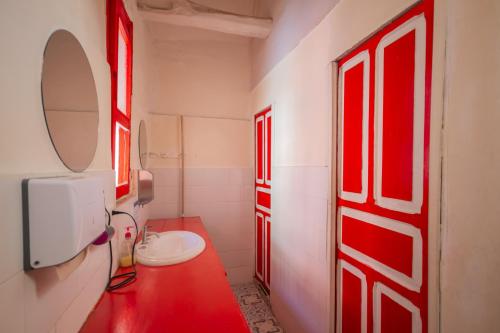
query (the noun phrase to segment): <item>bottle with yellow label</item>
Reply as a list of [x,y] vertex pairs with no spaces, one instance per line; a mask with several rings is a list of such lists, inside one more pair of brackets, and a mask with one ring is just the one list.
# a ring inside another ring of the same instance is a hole
[[[130,230],[130,227],[127,227],[127,228],[124,239],[122,241],[120,253],[119,262],[120,267],[128,267],[132,266],[132,248],[133,244],[132,237]],[[134,262],[135,264],[135,259]]]

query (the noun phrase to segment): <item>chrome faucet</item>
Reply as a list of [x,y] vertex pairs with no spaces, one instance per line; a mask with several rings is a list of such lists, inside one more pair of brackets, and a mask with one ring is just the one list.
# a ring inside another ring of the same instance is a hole
[[148,240],[148,232],[149,226],[145,224],[143,227],[142,234],[142,240],[141,244],[147,244]]
[[158,234],[154,232],[150,232],[147,230],[151,227],[145,224],[143,227],[142,236],[142,240],[141,244],[146,244],[149,242],[149,238],[152,236],[154,236],[157,238],[159,238],[159,236]]

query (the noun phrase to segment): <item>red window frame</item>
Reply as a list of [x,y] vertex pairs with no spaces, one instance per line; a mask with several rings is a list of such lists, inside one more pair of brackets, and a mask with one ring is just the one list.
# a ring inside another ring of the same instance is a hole
[[[118,199],[126,195],[130,192],[130,148],[131,114],[132,75],[133,39],[133,24],[127,13],[122,0],[107,0],[107,59],[110,66],[111,76],[111,138],[112,166],[115,173],[116,198]],[[126,110],[120,110],[117,105],[118,99],[118,67],[119,45],[118,41],[121,34],[125,42],[127,52],[126,63],[126,73],[125,106]],[[121,133],[123,136],[117,136],[116,130],[124,129]],[[123,182],[119,183],[119,178],[126,178]],[[119,144],[115,143],[118,138]]]

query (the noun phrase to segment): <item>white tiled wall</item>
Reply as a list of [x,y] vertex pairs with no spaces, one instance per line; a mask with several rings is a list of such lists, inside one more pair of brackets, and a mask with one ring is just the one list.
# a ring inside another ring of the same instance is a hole
[[201,216],[217,251],[222,260],[231,283],[239,283],[251,281],[253,275],[254,255],[253,204],[253,181],[252,169],[248,168],[187,168],[185,172],[185,216]]
[[[91,310],[97,302],[103,290],[103,285],[100,283],[89,283],[84,285],[77,296],[71,303],[64,313],[57,321],[55,331],[58,332],[77,332],[86,320],[90,308]],[[93,274],[89,276],[89,281],[107,281],[108,268],[108,264],[106,260],[104,260]]]
[[[86,258],[79,266],[73,261],[75,271],[60,277],[56,268],[47,268],[25,273],[22,266],[23,260],[21,179],[36,176],[58,176],[72,174],[58,158],[47,131],[40,92],[41,72],[44,50],[49,37],[56,29],[64,29],[73,33],[82,45],[91,66],[99,104],[98,140],[94,158],[84,176],[93,175],[105,179],[107,207],[115,208],[114,175],[111,164],[110,142],[111,138],[110,107],[111,94],[109,65],[106,58],[106,1],[97,0],[83,1],[52,0],[48,2],[7,0],[2,2],[0,14],[0,26],[5,33],[0,33],[0,42],[2,46],[0,88],[2,92],[0,131],[0,333],[34,332],[39,333],[51,332],[66,333],[76,332],[102,292],[107,281],[109,254],[106,246],[92,247]],[[150,65],[150,40],[145,26],[140,20],[133,0],[126,0],[128,12],[134,22],[134,87],[132,103],[133,115],[131,127],[131,142],[138,143],[138,127],[140,119],[146,119],[151,88],[144,83],[148,81]],[[119,208],[138,215],[140,224],[146,219],[147,207],[134,212],[132,205],[135,198],[131,197],[118,205]],[[132,144],[131,149],[131,167],[135,169],[139,167],[137,144]],[[115,216],[112,224],[119,229],[131,224],[125,217]]]
[[[107,282],[109,255],[107,246],[90,246],[82,256],[83,261],[68,272],[52,267],[35,270],[25,273],[23,269],[22,215],[21,182],[23,178],[33,177],[35,175],[10,175],[0,177],[0,210],[2,214],[0,221],[0,253],[1,257],[0,274],[0,332],[12,333],[23,332],[31,332],[36,333],[53,331],[62,333],[77,332],[103,292]],[[108,209],[114,206],[114,188],[113,184],[114,174],[111,170],[102,172],[90,172],[86,174],[101,178],[104,183]],[[132,223],[122,216],[115,216],[111,222],[119,235],[124,228]],[[118,209],[133,212],[132,205],[136,198],[132,197],[118,205]],[[146,220],[147,208],[134,211],[140,225]],[[116,236],[114,242],[114,250],[117,251]]]
[[326,332],[327,328],[329,289],[329,262],[328,247],[330,235],[329,230],[328,208],[329,174],[328,167],[301,166],[297,167],[273,167],[272,210],[272,219],[271,295],[271,302],[278,317],[287,318],[287,324],[295,328],[295,332]]
[[[234,283],[251,281],[253,276],[254,254],[253,202],[254,198],[253,187],[252,151],[252,122],[245,120],[215,118],[204,116],[198,117],[191,115],[182,117],[182,131],[180,117],[160,115],[152,115],[152,135],[151,150],[157,154],[152,156],[149,170],[154,173],[154,189],[155,199],[149,206],[151,219],[180,217],[182,213],[181,194],[184,201],[184,216],[200,216],[219,255],[224,263],[230,282]],[[203,109],[195,108],[190,114],[198,114],[202,112],[211,112],[221,108],[205,105]],[[183,190],[181,190],[180,153],[183,146],[184,167]],[[209,95],[215,105],[225,104],[228,100],[218,95]],[[181,102],[185,104],[185,100],[176,96],[177,101],[169,100],[162,104],[162,108],[174,108],[171,103]],[[247,103],[246,97],[242,102]],[[244,79],[240,75],[238,80]]]
[[[200,216],[224,264],[231,284],[250,281],[253,275],[254,258],[253,201],[252,169],[248,168],[185,168],[184,184],[185,216]],[[150,218],[167,218],[176,217],[180,215],[179,195],[179,169],[152,169],[155,179],[155,199],[150,205]]]
[[23,332],[24,326],[24,304],[23,300],[24,290],[23,286],[24,280],[24,272],[19,272],[7,280],[4,280],[0,285],[0,312],[1,316],[0,329],[1,332]]
[[174,218],[179,216],[180,212],[180,203],[179,199],[180,195],[180,187],[179,168],[156,168],[154,169],[148,169],[154,174],[154,199],[148,206],[150,215],[150,219],[169,218]]

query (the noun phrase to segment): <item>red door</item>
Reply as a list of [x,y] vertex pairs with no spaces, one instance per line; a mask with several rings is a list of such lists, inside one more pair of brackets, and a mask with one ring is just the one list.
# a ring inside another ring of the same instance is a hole
[[336,332],[351,333],[414,333],[427,332],[427,264],[429,136],[433,6],[433,1],[423,1],[387,26],[338,62],[338,139],[337,154],[338,168],[337,215],[337,284],[336,289],[337,305]]
[[256,234],[256,268],[255,277],[269,289],[270,285],[271,232],[271,158],[272,112],[270,107],[255,115],[255,173],[255,220],[256,224],[255,228]]

